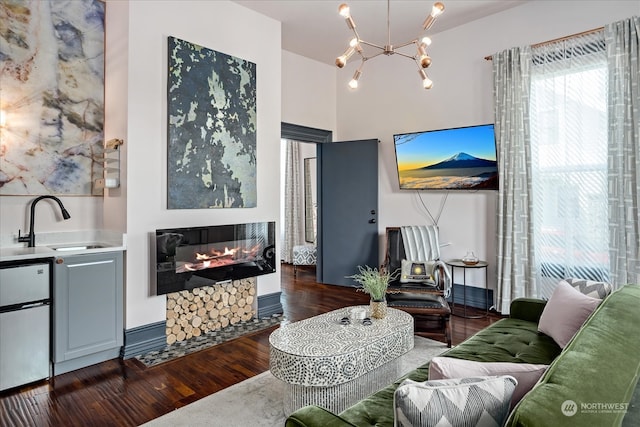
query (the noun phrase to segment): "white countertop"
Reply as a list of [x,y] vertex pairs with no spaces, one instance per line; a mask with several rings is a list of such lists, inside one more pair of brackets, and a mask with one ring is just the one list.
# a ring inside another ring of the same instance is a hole
[[[36,233],[36,247],[26,247],[26,243],[15,243],[15,236],[4,236],[0,241],[0,262],[44,258],[53,258],[59,256],[65,256],[126,250],[126,234],[102,230],[87,230],[81,231],[46,233]],[[59,251],[55,248],[67,248]],[[87,248],[85,246],[97,246]]]

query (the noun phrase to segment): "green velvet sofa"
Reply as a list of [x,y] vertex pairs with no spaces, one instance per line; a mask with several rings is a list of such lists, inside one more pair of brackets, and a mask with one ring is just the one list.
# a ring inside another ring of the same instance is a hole
[[[484,362],[513,362],[550,365],[539,381],[512,410],[505,424],[510,427],[589,426],[640,426],[638,380],[640,373],[640,285],[627,285],[615,291],[604,300],[563,350],[550,338],[536,329],[546,301],[531,299],[519,299],[512,302],[510,318],[501,319],[441,355],[449,357]],[[306,406],[294,412],[286,420],[286,427],[390,426],[394,425],[393,402],[394,391],[403,379],[408,378],[417,381],[428,380],[428,363],[414,370],[396,382],[356,403],[337,415],[317,406]],[[563,415],[563,406],[574,401],[573,412],[571,416]]]

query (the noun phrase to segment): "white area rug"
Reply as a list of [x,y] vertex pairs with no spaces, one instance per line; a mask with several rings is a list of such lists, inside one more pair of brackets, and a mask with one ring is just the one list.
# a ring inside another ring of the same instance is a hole
[[[267,371],[179,409],[144,424],[145,427],[210,426],[224,426],[228,427],[241,426],[284,426],[285,419],[282,402],[284,390],[284,384]],[[428,361],[433,357],[440,354],[447,349],[446,344],[436,341],[416,336],[414,348],[400,358],[401,368],[403,375]]]

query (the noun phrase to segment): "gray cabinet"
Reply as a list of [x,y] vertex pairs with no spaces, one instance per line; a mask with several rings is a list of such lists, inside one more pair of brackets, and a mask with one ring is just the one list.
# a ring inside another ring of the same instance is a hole
[[123,257],[121,251],[57,257],[54,261],[54,291],[53,298],[54,326],[53,349],[54,375],[56,375],[118,357],[123,343]]

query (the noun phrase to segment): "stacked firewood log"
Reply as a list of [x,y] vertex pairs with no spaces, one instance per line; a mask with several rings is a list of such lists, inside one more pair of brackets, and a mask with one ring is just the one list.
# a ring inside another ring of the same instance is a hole
[[222,329],[240,322],[248,321],[255,317],[256,313],[254,301],[256,292],[255,278],[249,278],[207,287],[195,288],[189,291],[183,291],[167,294],[166,325],[167,344],[171,344],[199,336],[208,332]]

